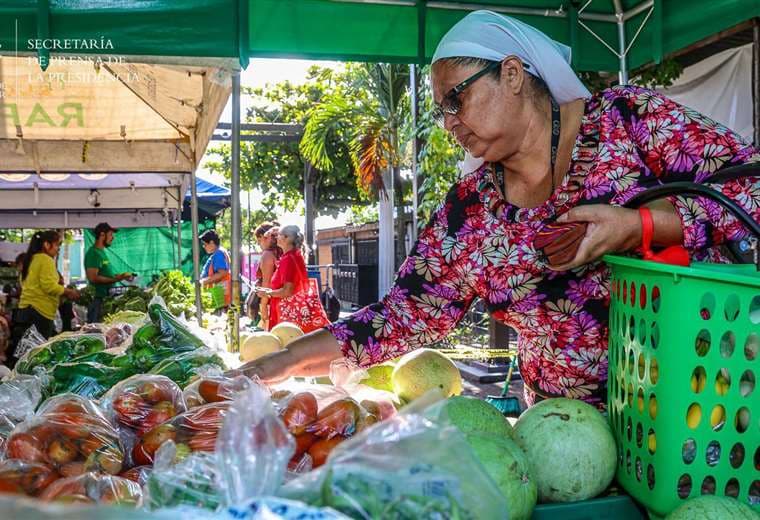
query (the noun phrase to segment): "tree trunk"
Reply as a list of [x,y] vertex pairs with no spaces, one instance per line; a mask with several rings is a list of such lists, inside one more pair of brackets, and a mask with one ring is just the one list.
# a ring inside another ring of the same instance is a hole
[[309,162],[305,162],[304,177],[305,224],[304,233],[305,240],[308,250],[308,256],[306,260],[308,265],[314,265],[316,262],[316,255],[313,249],[314,243],[314,227],[316,215],[314,191],[315,193],[314,176],[315,178],[313,166]]
[[379,223],[378,236],[378,297],[381,298],[388,292],[392,284],[395,271],[395,261],[393,209],[394,207],[394,178],[392,169],[388,168],[383,174],[386,191],[384,196],[381,192],[378,202],[378,219]]
[[404,193],[402,181],[400,173],[400,166],[394,167],[394,175],[396,202],[396,230],[395,234],[396,238],[396,243],[398,247],[397,253],[405,256],[409,253],[406,247],[406,236],[407,232]]

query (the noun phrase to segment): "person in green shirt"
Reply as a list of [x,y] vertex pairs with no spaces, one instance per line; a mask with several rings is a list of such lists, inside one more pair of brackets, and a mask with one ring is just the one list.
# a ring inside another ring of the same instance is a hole
[[95,297],[88,308],[87,319],[88,323],[96,323],[102,321],[103,315],[103,300],[108,296],[110,288],[116,283],[123,280],[134,280],[133,273],[115,274],[105,249],[112,244],[116,230],[107,223],[100,223],[94,228],[95,242],[85,255],[84,263],[88,281],[95,289]]
[[15,347],[30,327],[34,326],[43,337],[48,338],[55,334],[54,320],[62,297],[75,301],[80,296],[76,290],[65,288],[55,262],[62,240],[59,232],[52,231],[38,231],[33,236],[28,249],[21,263],[21,281],[22,287],[19,305],[13,317],[12,344]]

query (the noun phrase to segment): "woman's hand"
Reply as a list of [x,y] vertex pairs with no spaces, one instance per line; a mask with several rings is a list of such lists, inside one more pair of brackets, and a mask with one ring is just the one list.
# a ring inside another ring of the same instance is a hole
[[640,245],[641,241],[641,220],[637,210],[601,204],[576,207],[557,219],[557,223],[578,222],[583,222],[587,223],[586,233],[579,246],[574,259],[561,265],[549,266],[551,270],[562,271],[570,270],[597,260],[607,253],[612,253],[628,251]]
[[69,288],[65,288],[64,291],[63,296],[67,299],[73,301],[75,301],[79,299],[80,295],[78,291],[74,289]]
[[263,287],[257,287],[256,290],[257,295],[261,298],[270,296],[273,291],[271,288]]
[[279,351],[262,357],[247,363],[236,369],[226,372],[225,375],[229,377],[244,375],[252,379],[257,378],[266,384],[275,384],[284,380],[290,377],[290,368],[292,365],[288,351]]

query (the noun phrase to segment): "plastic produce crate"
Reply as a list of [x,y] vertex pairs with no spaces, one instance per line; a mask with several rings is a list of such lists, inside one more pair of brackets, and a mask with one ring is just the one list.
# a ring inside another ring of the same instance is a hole
[[531,520],[646,520],[646,516],[641,513],[629,496],[612,496],[570,503],[542,504],[536,506]]
[[628,493],[654,513],[665,516],[688,498],[708,494],[732,496],[760,511],[760,391],[755,384],[760,371],[760,274],[751,265],[694,264],[690,267],[680,267],[615,256],[604,257],[612,270],[610,308],[608,400],[611,424],[617,441],[618,457],[617,480]]

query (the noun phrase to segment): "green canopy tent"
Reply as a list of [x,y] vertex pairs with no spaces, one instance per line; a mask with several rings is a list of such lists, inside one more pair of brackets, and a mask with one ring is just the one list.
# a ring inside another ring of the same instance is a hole
[[666,55],[760,14],[760,3],[756,0],[526,0],[427,0],[250,0],[248,9],[249,29],[249,56],[259,56],[416,63],[429,62],[436,45],[445,32],[470,10],[487,9],[514,16],[538,28],[557,40],[572,46],[574,67],[579,70],[607,71],[630,70],[650,62],[658,62]]

